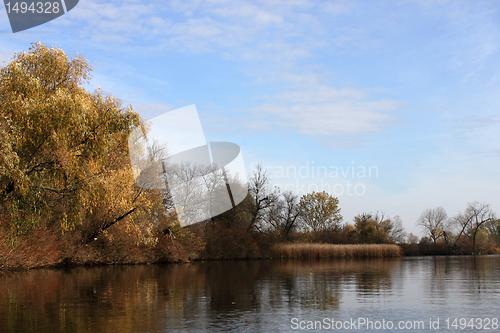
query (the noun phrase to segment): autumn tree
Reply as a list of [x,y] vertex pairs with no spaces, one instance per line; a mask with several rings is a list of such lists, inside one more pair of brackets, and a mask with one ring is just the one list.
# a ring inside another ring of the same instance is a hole
[[[380,234],[378,230],[378,222],[373,218],[371,214],[364,213],[358,215],[354,217],[354,223],[355,233],[357,237],[359,242],[364,243],[379,243]],[[385,234],[383,237],[385,238]]]
[[489,234],[493,235],[498,242],[500,242],[500,219],[496,219],[490,221],[485,224],[485,228],[487,229]]
[[419,240],[418,236],[414,235],[413,233],[409,233],[407,237],[407,243],[410,244],[417,244]]
[[78,233],[83,243],[91,242],[100,234],[121,221],[130,225],[125,229],[141,234],[146,233],[155,215],[152,210],[161,208],[162,196],[139,188],[135,184],[129,160],[127,140],[132,128],[141,125],[140,116],[129,107],[123,107],[120,101],[100,90],[90,93],[82,85],[90,80],[91,68],[83,56],[78,55],[70,60],[62,49],[47,47],[39,43],[33,45],[28,52],[17,53],[10,64],[0,70],[0,220],[4,220],[14,234],[20,235],[35,227],[47,228],[59,234]]
[[339,202],[338,198],[334,197],[324,191],[322,192],[313,192],[301,196],[299,203],[300,216],[305,226],[314,232],[331,229],[340,229],[340,224],[343,218],[340,213],[340,209],[338,206]]
[[434,244],[441,238],[445,239],[447,231],[448,225],[448,217],[446,211],[441,207],[430,209],[426,209],[421,215],[417,221],[417,225],[423,228],[426,235],[430,237],[430,238]]
[[354,217],[354,223],[355,233],[360,243],[403,243],[406,235],[401,220],[398,215],[392,219],[390,218],[385,218],[386,215],[377,213],[374,215],[370,213],[363,213]]

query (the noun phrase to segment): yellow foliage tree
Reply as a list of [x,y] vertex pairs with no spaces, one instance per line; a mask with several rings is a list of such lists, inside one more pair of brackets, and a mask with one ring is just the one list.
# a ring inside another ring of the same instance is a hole
[[339,228],[342,218],[338,204],[339,203],[338,198],[334,197],[323,191],[324,192],[314,192],[303,195],[300,199],[299,203],[299,207],[301,219],[305,225],[308,228],[315,232],[322,230]]
[[47,229],[59,234],[78,234],[81,241],[87,243],[120,221],[130,224],[125,230],[134,230],[138,234],[147,233],[153,222],[160,217],[162,196],[159,192],[145,191],[135,185],[129,161],[127,138],[132,129],[143,124],[140,118],[130,107],[122,107],[121,102],[99,89],[91,94],[81,86],[90,80],[91,67],[81,54],[69,59],[63,50],[36,43],[28,51],[16,54],[10,64],[0,70],[0,220],[16,235],[28,233],[35,227]]

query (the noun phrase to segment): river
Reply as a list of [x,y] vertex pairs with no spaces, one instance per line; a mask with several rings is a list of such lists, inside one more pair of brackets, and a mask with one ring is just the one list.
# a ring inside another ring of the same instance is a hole
[[293,332],[297,331],[320,332],[390,332],[394,331],[443,332],[499,332],[500,306],[500,256],[412,257],[395,259],[361,260],[282,261],[274,260],[248,261],[216,261],[158,265],[81,267],[64,269],[43,269],[15,272],[0,272],[0,332],[226,332]]

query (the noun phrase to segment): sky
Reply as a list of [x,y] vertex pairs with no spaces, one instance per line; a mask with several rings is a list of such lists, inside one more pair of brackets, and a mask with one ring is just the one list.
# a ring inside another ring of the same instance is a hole
[[400,216],[407,231],[422,235],[415,223],[424,209],[442,206],[451,217],[464,210],[471,201],[488,202],[494,210],[500,210],[499,182],[500,144],[497,135],[500,125],[500,15],[499,1],[305,1],[301,0],[229,1],[163,1],[134,0],[112,1],[82,0],[73,10],[49,23],[13,34],[4,8],[0,3],[0,65],[6,65],[16,52],[27,51],[33,41],[62,48],[69,55],[83,54],[93,67],[93,78],[87,89],[102,88],[149,120],[168,111],[195,104],[199,114],[206,140],[231,142],[239,144],[249,175],[260,162],[269,173],[273,184],[299,194],[325,190],[338,197],[344,221],[351,222],[355,215],[365,212],[384,212],[387,217]]

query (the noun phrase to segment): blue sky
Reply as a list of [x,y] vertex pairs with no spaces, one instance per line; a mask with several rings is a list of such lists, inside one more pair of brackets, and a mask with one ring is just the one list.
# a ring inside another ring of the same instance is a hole
[[[259,161],[267,166],[275,184],[298,192],[325,188],[338,195],[345,220],[350,222],[357,213],[383,211],[389,216],[399,215],[408,231],[419,233],[415,223],[423,209],[443,206],[451,216],[465,209],[468,202],[476,200],[490,203],[494,209],[500,209],[499,183],[500,145],[497,135],[500,124],[498,108],[500,100],[500,4],[495,1],[192,1],[108,1],[82,0],[73,10],[58,19],[23,32],[12,34],[5,9],[0,16],[0,62],[8,62],[14,52],[26,50],[33,41],[61,47],[70,55],[82,52],[94,68],[90,89],[101,87],[149,119],[170,110],[196,103],[207,140],[235,142],[241,146],[248,171]],[[340,176],[311,174],[316,167],[339,171]],[[371,168],[378,171],[364,177],[357,172]],[[301,168],[303,177],[293,174]]]

